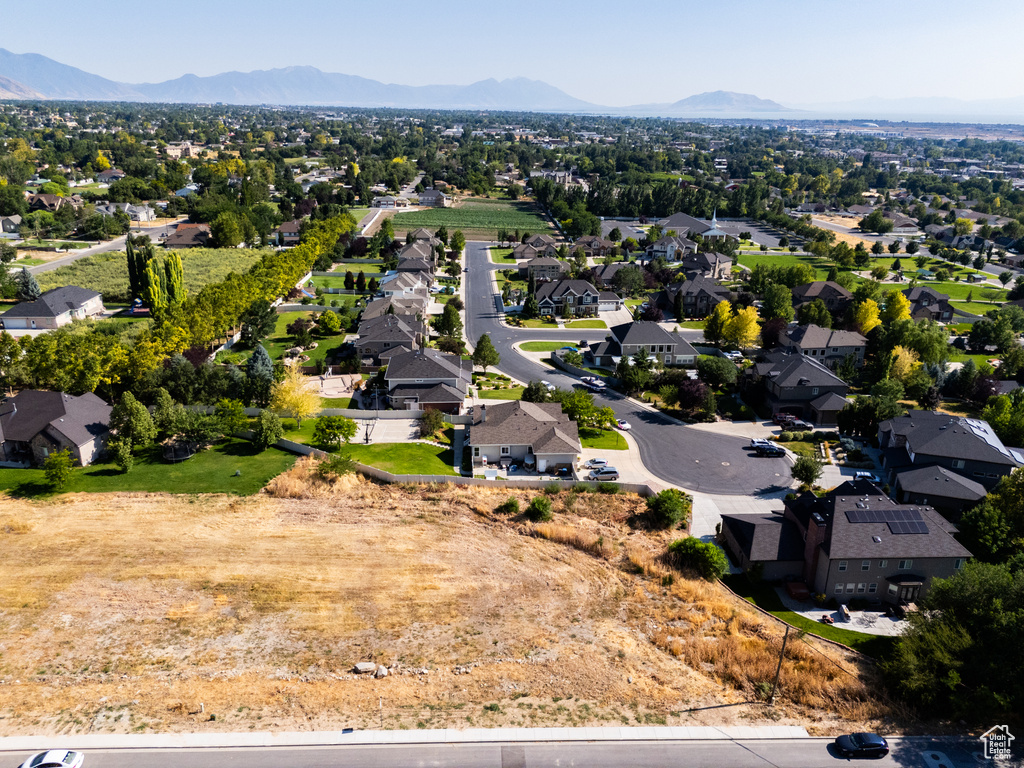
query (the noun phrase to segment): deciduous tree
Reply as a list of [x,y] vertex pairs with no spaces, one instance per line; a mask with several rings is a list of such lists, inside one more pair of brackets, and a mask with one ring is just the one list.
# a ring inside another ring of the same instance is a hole
[[294,418],[297,426],[301,427],[302,420],[315,415],[321,409],[321,400],[318,392],[314,391],[312,384],[302,373],[299,365],[285,365],[285,374],[283,379],[272,386],[270,407],[275,411],[279,411],[288,417]]

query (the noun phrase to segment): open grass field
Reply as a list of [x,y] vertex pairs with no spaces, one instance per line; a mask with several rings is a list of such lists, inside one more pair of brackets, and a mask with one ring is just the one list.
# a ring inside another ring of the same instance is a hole
[[552,228],[533,203],[479,198],[472,198],[460,202],[456,207],[397,213],[391,221],[397,235],[423,226],[433,231],[443,225],[451,232],[460,228],[467,240],[496,240],[498,228],[534,233],[547,233]]
[[[0,637],[4,637],[3,679],[13,684],[0,685],[0,734],[13,735],[379,728],[395,729],[529,726],[802,724],[818,734],[876,729],[891,713],[878,696],[877,671],[851,654],[808,637],[789,638],[778,701],[768,716],[755,687],[774,676],[784,626],[718,587],[673,571],[657,557],[676,534],[628,527],[645,503],[638,496],[563,492],[550,496],[556,520],[538,525],[492,512],[511,495],[525,508],[534,491],[378,484],[350,476],[330,484],[316,480],[302,461],[253,497],[71,494],[43,502],[7,499],[0,514]],[[374,681],[348,674],[359,660],[388,665],[389,677]],[[473,665],[471,675],[455,675],[454,666]]]
[[774,265],[786,267],[798,264],[805,264],[815,269],[817,279],[825,280],[832,265],[829,261],[810,254],[772,252],[762,253],[758,251],[751,251],[738,253],[737,262],[741,265],[751,268],[759,264]]
[[[45,290],[66,285],[76,285],[103,293],[104,300],[127,301],[129,286],[126,257],[124,251],[118,251],[87,256],[63,267],[37,276],[41,289]],[[186,290],[192,295],[208,284],[221,281],[231,272],[245,272],[268,251],[253,249],[225,249],[197,248],[176,251],[182,258]],[[158,256],[166,252],[158,249]]]
[[936,291],[950,296],[951,300],[966,301],[969,294],[974,302],[982,301],[999,302],[1005,301],[1008,291],[1004,289],[980,284],[970,284],[962,282],[954,282],[920,281],[917,285],[930,287]]
[[[248,495],[258,492],[271,478],[289,468],[295,461],[295,455],[273,448],[260,453],[250,441],[231,439],[218,444],[186,461],[172,464],[164,461],[157,446],[141,450],[131,470],[125,475],[112,463],[107,462],[76,468],[65,491],[86,493],[137,492],[198,494],[203,493],[225,493]],[[15,497],[34,497],[51,495],[52,491],[46,482],[43,471],[38,469],[0,469],[0,489]]]

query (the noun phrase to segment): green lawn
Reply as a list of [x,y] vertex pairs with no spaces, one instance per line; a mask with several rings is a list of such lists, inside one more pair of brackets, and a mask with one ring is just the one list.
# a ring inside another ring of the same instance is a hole
[[540,318],[523,320],[524,327],[531,328],[553,329],[558,328],[557,322],[548,322]]
[[[367,272],[367,277],[374,276],[381,276],[384,274],[383,269],[383,264],[370,262],[368,263],[341,263],[335,265],[332,276],[326,278],[314,277],[314,281],[321,279],[334,279],[334,274],[343,279],[346,272],[351,271],[355,276],[360,272]],[[331,287],[344,287],[340,285]]]
[[395,474],[456,475],[460,474],[453,466],[453,450],[425,443],[380,443],[368,445],[349,445],[343,452],[355,461]]
[[832,266],[831,262],[809,254],[761,252],[740,252],[737,257],[737,263],[751,269],[758,264],[774,265],[786,267],[798,264],[806,264],[815,269],[817,279],[824,280],[827,276]]
[[585,448],[604,450],[628,450],[628,445],[623,435],[619,432],[613,429],[580,429],[579,432],[582,445]]
[[495,390],[491,389],[485,390],[478,389],[477,393],[477,397],[483,399],[518,400],[522,398],[524,387],[520,386],[514,387]]
[[467,239],[496,239],[498,228],[534,233],[547,233],[551,231],[550,225],[532,202],[473,198],[462,201],[457,207],[398,213],[391,219],[395,232],[404,232],[422,227],[435,231],[443,225],[451,232],[458,229],[462,230]]
[[29,266],[36,266],[41,265],[47,263],[46,260],[35,258],[21,258],[15,262],[14,266],[18,267]]
[[[305,284],[307,288],[311,286],[322,288],[345,289],[345,273],[342,272],[336,276],[315,276]],[[383,275],[380,273],[367,274],[367,284],[371,277],[377,277],[378,281]],[[356,290],[353,282],[352,290]]]
[[971,302],[952,300],[951,305],[955,308],[973,314],[983,316],[989,312],[1002,306],[1000,303],[993,303]]
[[[278,314],[273,334],[264,341],[263,345],[273,360],[281,359],[286,351],[294,346],[294,338],[288,335],[286,327],[300,317],[315,318],[317,312],[306,312],[290,312]],[[314,339],[318,345],[316,349],[306,352],[310,359],[306,364],[311,365],[320,360],[325,360],[328,353],[343,343],[344,334],[322,338],[314,333]],[[327,298],[334,298],[341,299],[346,297],[339,296]]]
[[490,259],[493,263],[498,263],[514,265],[518,263],[516,259],[511,256],[513,248],[495,248],[493,247],[489,249]]
[[999,355],[993,354],[969,354],[963,353],[950,355],[949,362],[954,362],[965,363],[969,360],[973,360],[977,366],[980,366],[987,363],[989,359],[997,359]]
[[799,456],[820,459],[820,453],[817,448],[816,444],[810,442],[800,441],[792,441],[779,444],[790,450]]
[[321,398],[322,408],[343,409],[350,409],[354,408],[353,399],[351,398],[341,397],[343,398]]
[[982,284],[971,284],[963,282],[953,282],[919,281],[918,286],[927,286],[940,293],[946,294],[953,300],[966,301],[969,293],[974,301],[988,301],[1001,302],[1006,300],[1008,290]]
[[[875,658],[881,658],[889,653],[895,642],[895,638],[883,636],[872,635],[821,623],[788,610],[773,587],[766,584],[751,584],[745,575],[732,575],[724,578],[723,582],[740,596],[800,630],[843,644],[860,652]],[[822,613],[832,612],[823,608]]]
[[677,322],[676,325],[681,328],[703,330],[705,326],[705,320],[689,320],[687,321]]
[[527,352],[549,352],[558,350],[566,346],[575,346],[575,342],[571,341],[531,341],[520,344],[520,350]]
[[591,329],[607,329],[607,324],[601,320],[576,320],[566,324],[566,328]]
[[[172,464],[162,460],[159,446],[153,446],[140,452],[132,469],[125,475],[112,463],[101,463],[75,469],[64,492],[159,492],[189,494],[198,493],[224,493],[247,495],[255,494],[273,477],[288,469],[296,459],[295,455],[273,448],[260,453],[250,441],[232,439],[219,444],[180,463]],[[0,469],[0,487],[13,496],[30,497],[49,495],[51,491],[41,469]]]

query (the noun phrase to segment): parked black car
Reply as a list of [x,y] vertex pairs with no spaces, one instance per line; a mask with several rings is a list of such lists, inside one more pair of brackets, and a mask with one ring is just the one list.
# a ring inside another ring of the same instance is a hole
[[856,758],[883,758],[889,753],[889,747],[886,740],[877,734],[865,733],[855,733],[837,737],[834,742],[836,750],[841,757]]
[[780,457],[785,456],[785,449],[777,445],[757,445],[755,448],[755,452],[757,456],[766,457]]

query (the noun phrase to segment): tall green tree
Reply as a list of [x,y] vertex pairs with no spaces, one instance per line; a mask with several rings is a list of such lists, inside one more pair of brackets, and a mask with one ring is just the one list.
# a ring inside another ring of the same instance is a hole
[[794,316],[791,290],[783,285],[769,285],[765,291],[762,298],[761,314],[763,319],[770,320],[778,318],[790,322]]
[[137,400],[131,392],[125,392],[121,400],[111,411],[110,424],[111,429],[118,439],[127,442],[132,450],[145,447],[152,443],[157,434],[157,429],[148,409]]
[[488,367],[497,366],[500,362],[500,355],[493,345],[488,334],[483,334],[476,343],[472,357],[473,363],[481,367],[485,374]]
[[265,407],[269,404],[271,392],[274,381],[274,370],[273,363],[266,349],[261,345],[257,344],[246,365],[247,387],[250,400],[259,407]]
[[184,281],[183,263],[179,254],[173,252],[166,255],[163,262],[164,272],[164,284],[168,307],[180,307],[187,297]]
[[18,297],[24,301],[34,301],[40,298],[42,292],[37,280],[33,274],[29,272],[24,266],[19,274]]

